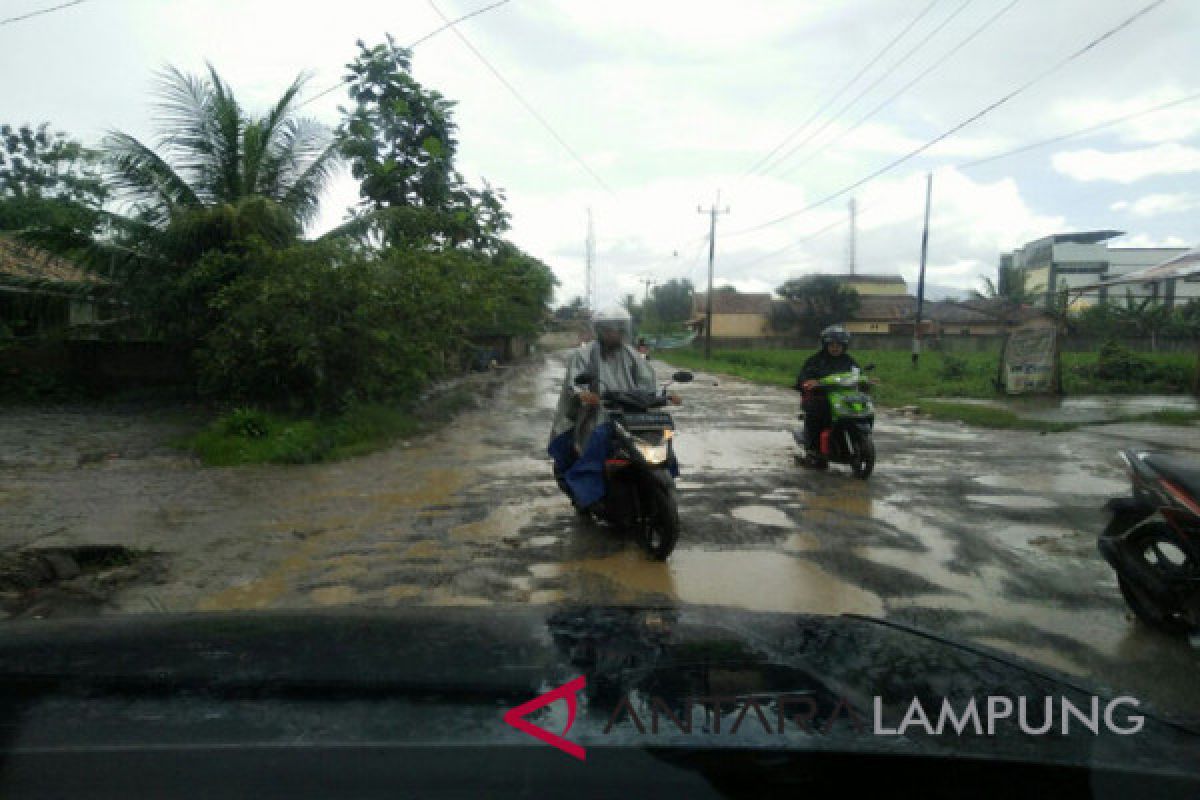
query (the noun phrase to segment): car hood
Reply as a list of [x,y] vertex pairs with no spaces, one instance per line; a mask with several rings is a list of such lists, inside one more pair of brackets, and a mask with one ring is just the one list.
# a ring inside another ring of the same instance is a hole
[[0,677],[10,749],[81,743],[97,735],[132,746],[145,742],[325,740],[546,747],[543,741],[513,727],[505,712],[573,680],[574,712],[564,698],[516,716],[584,748],[755,748],[895,753],[1010,760],[1197,775],[1200,735],[1141,706],[1120,710],[1145,718],[1137,733],[1092,732],[1078,722],[1064,735],[1057,724],[1043,736],[1020,730],[1015,711],[990,734],[900,726],[916,700],[934,724],[944,703],[962,715],[973,700],[982,716],[989,698],[1027,699],[1033,726],[1041,725],[1045,699],[1086,710],[1096,701],[1102,713],[1115,696],[1048,669],[912,628],[864,617],[758,613],[707,607],[524,607],[508,609],[416,608],[374,612],[351,610],[198,614],[155,614],[8,623],[0,647]]

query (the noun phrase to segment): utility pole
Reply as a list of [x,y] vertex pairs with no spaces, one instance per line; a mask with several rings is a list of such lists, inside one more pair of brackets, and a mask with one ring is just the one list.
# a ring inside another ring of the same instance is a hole
[[919,272],[916,309],[911,358],[913,369],[917,368],[920,351],[920,328],[922,320],[928,243],[930,210],[932,186],[932,172],[927,174],[927,186]]
[[643,278],[638,281],[644,284],[643,311],[648,300],[648,293],[649,289],[652,285],[656,285],[656,281],[652,278]]
[[856,199],[852,197],[849,201],[849,249],[848,253],[849,269],[849,274],[854,275],[856,271]]
[[711,358],[711,346],[713,311],[714,266],[715,252],[715,227],[718,214],[729,214],[729,207],[720,210],[720,190],[718,190],[715,203],[707,210],[701,206],[697,207],[698,213],[707,213],[710,217],[708,272],[708,288],[706,299],[705,345],[704,352],[706,361]]
[[594,311],[593,304],[593,268],[595,244],[593,225],[592,211],[590,206],[587,210],[587,234],[585,243],[586,261],[585,288],[585,306],[589,312]]

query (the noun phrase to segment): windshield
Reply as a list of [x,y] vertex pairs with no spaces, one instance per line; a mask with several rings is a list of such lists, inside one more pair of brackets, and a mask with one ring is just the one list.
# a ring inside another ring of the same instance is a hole
[[[659,695],[721,691],[721,662],[745,726],[746,696],[795,691],[811,678],[825,720],[843,699],[884,728],[899,727],[915,696],[932,708],[950,695],[1135,699],[1134,711],[1200,731],[1200,350],[1200,256],[1196,256],[1200,122],[1195,43],[1200,7],[1188,2],[962,2],[748,3],[346,2],[333,5],[9,0],[0,12],[0,627],[33,632],[87,619],[104,626],[277,614],[368,614],[496,634],[495,657],[528,685],[527,698],[587,675],[583,723],[637,730],[620,705],[647,712]],[[1068,751],[1017,730],[1007,742],[976,741],[974,755],[1097,763],[1099,749]],[[603,390],[654,392],[652,403],[606,408]],[[888,666],[900,651],[951,682]],[[843,743],[850,750],[882,746],[874,733]],[[450,655],[430,675],[458,675]]]

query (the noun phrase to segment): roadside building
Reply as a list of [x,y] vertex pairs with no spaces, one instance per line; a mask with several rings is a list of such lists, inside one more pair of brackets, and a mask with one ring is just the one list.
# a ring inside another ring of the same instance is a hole
[[0,336],[23,338],[65,333],[78,338],[85,338],[94,334],[97,327],[112,317],[113,305],[104,299],[111,284],[67,260],[36,247],[9,237],[0,237]]
[[[763,339],[773,335],[770,325],[772,306],[772,295],[768,293],[745,293],[718,290],[713,293],[713,305],[712,338],[732,342]],[[688,324],[698,335],[703,335],[707,318],[707,293],[695,293],[693,297],[692,314]]]
[[1054,234],[1032,241],[1000,257],[1000,268],[1012,267],[1023,270],[1026,276],[1026,286],[1040,293],[1038,305],[1049,309],[1055,291],[1066,287],[1077,298],[1075,308],[1109,300],[1121,301],[1129,291],[1136,299],[1150,298],[1171,307],[1200,297],[1200,279],[1177,278],[1166,281],[1124,284],[1119,287],[1104,284],[1185,254],[1189,249],[1182,247],[1110,247],[1107,242],[1124,234],[1116,229]]

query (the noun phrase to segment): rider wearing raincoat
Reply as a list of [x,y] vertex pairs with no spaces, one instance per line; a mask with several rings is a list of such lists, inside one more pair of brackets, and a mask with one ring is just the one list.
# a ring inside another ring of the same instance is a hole
[[[647,359],[640,356],[628,343],[632,337],[632,320],[623,308],[611,308],[596,312],[592,321],[594,340],[570,351],[547,452],[554,458],[555,477],[576,506],[582,509],[591,506],[604,497],[604,461],[609,452],[611,437],[607,414],[600,400],[602,391],[639,390],[653,391],[657,388],[655,374]],[[593,378],[587,386],[577,387],[575,377],[585,373]],[[670,395],[670,402],[680,403],[678,396]]]

